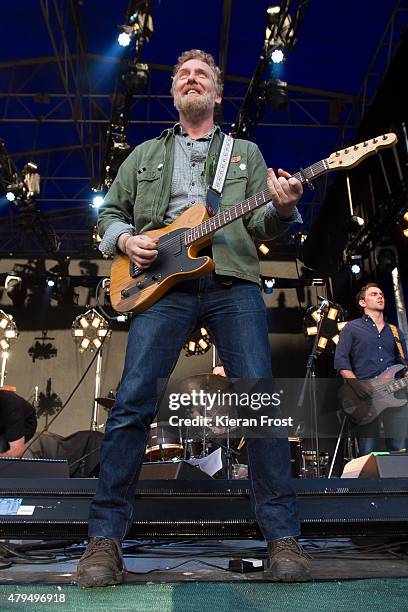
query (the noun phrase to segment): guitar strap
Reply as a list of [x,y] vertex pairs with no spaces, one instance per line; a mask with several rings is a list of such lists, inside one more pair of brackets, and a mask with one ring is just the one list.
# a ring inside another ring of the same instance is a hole
[[216,169],[214,179],[212,185],[208,188],[206,198],[206,204],[207,210],[210,216],[214,216],[219,210],[222,193],[232,153],[234,141],[233,136],[222,134],[221,142],[218,150],[216,162]]
[[397,348],[398,349],[401,361],[404,366],[408,366],[408,363],[405,357],[401,341],[399,335],[398,330],[396,326],[392,324],[388,324],[393,334]]

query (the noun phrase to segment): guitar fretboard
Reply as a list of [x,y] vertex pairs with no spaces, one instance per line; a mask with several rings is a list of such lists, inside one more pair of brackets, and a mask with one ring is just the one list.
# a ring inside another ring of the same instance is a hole
[[[250,212],[272,201],[272,198],[268,188],[233,206],[224,211],[220,212],[196,226],[187,230],[184,234],[184,241],[185,245],[189,245],[203,237],[212,233]],[[327,160],[322,160],[314,164],[293,174],[293,177],[297,178],[302,184],[306,184],[310,182],[314,179],[329,171],[329,166]]]

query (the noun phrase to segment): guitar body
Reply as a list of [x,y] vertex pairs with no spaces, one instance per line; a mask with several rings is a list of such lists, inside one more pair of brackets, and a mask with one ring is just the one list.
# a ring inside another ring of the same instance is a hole
[[205,275],[212,271],[215,266],[213,260],[208,256],[197,257],[198,251],[211,243],[211,236],[205,236],[187,247],[181,237],[185,231],[193,228],[209,217],[204,205],[195,205],[184,212],[170,225],[159,229],[146,232],[148,236],[159,239],[158,246],[158,256],[150,267],[139,272],[124,253],[116,256],[112,264],[110,282],[110,297],[112,306],[117,312],[122,313],[130,312],[137,313],[143,312],[161,298],[172,286],[181,281],[194,279]]
[[[345,413],[358,425],[364,425],[374,421],[386,408],[402,406],[407,403],[407,394],[404,399],[395,397],[394,393],[399,390],[405,388],[408,384],[408,378],[394,380],[396,374],[405,367],[401,364],[390,367],[374,379],[361,381],[353,379],[346,379],[344,384],[339,391],[339,400]],[[388,380],[390,384],[386,384]]]

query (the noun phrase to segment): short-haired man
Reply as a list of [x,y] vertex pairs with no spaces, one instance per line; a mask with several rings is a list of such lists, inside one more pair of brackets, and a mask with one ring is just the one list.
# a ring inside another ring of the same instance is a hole
[[[397,345],[396,339],[389,324],[385,321],[384,314],[385,303],[383,291],[376,283],[368,283],[357,292],[356,300],[363,313],[362,317],[347,323],[340,335],[335,355],[335,368],[344,379],[356,379],[363,380],[372,379],[379,375],[391,366],[402,363],[401,355]],[[380,433],[381,419],[384,427],[385,446],[388,451],[397,451],[404,448],[408,427],[408,409],[407,404],[399,407],[386,408],[374,421],[365,425],[360,425],[356,427],[360,455],[382,450],[381,446]],[[398,334],[406,361],[407,351],[405,341],[399,329]]]
[[[233,222],[214,234],[212,252],[216,267],[214,272],[198,280],[182,281],[146,311],[133,318],[128,339],[124,370],[115,405],[108,420],[102,450],[98,490],[91,505],[89,523],[90,542],[78,566],[77,581],[79,586],[104,586],[121,582],[123,569],[120,545],[132,524],[133,500],[150,424],[155,416],[159,380],[167,380],[175,365],[183,345],[200,320],[211,333],[228,376],[235,378],[272,378],[266,311],[259,284],[259,264],[253,237],[268,239],[284,234],[299,217],[295,207],[302,193],[301,183],[281,169],[278,178],[272,170],[268,170],[257,146],[249,141],[235,140],[221,201],[221,209],[225,210],[268,187],[273,203]],[[188,208],[206,201],[206,192],[214,174],[221,137],[220,128],[214,124],[214,108],[221,102],[222,84],[220,71],[209,54],[193,49],[181,55],[175,68],[172,89],[174,104],[179,114],[179,123],[156,138],[137,146],[121,167],[100,211],[99,228],[102,237],[101,250],[112,254],[117,250],[124,252],[141,269],[147,269],[158,256],[157,243],[144,232],[168,225]],[[282,436],[247,440],[256,515],[269,547],[268,573],[272,580],[301,581],[310,579],[308,563],[296,539],[300,532],[296,498],[290,482],[290,461],[288,440]]]

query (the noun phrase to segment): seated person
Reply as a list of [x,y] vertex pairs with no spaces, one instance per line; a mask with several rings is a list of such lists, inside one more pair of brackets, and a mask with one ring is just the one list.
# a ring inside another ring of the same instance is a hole
[[3,389],[0,389],[0,457],[6,457],[17,458],[22,457],[25,449],[25,444],[34,436],[37,426],[37,421],[35,411],[32,405],[13,391]]

